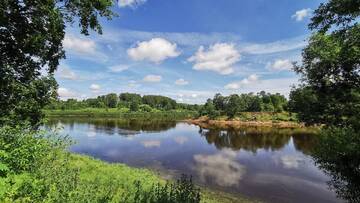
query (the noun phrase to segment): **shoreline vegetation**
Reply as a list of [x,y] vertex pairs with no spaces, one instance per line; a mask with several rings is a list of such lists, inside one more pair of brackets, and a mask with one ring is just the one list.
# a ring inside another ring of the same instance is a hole
[[116,108],[111,108],[107,109],[103,108],[87,108],[83,109],[76,109],[58,110],[60,109],[54,110],[44,110],[43,112],[46,117],[84,117],[107,118],[131,119],[142,119],[146,120],[150,119],[159,120],[179,120],[186,119],[194,117],[197,113],[196,111],[182,110],[157,111],[151,112],[139,112],[141,111],[133,112],[125,112],[120,110]]
[[202,117],[191,119],[184,120],[188,123],[194,124],[199,126],[202,128],[218,128],[225,129],[232,128],[234,129],[248,127],[270,127],[279,129],[286,128],[307,128],[304,124],[296,121],[286,121],[279,119],[272,119],[270,120],[266,119],[258,120],[245,120],[237,118],[231,119],[222,118],[218,118],[210,119],[210,118],[206,116],[202,116]]
[[196,111],[184,110],[170,110],[166,111],[144,112],[139,111],[137,112],[124,112],[116,108],[111,108],[107,109],[101,108],[84,108],[86,109],[48,110],[43,110],[43,112],[47,118],[64,118],[75,117],[84,118],[84,117],[93,118],[128,119],[171,121],[184,121],[188,123],[194,124],[204,128],[230,128],[253,127],[263,127],[286,128],[319,128],[316,126],[305,126],[305,124],[296,120],[296,114],[288,112],[281,112],[277,113],[273,112],[242,112],[237,114],[233,119],[226,116],[219,116],[215,118],[211,118],[208,116],[200,116]]
[[[125,164],[119,163],[110,163],[90,157],[86,155],[82,155],[71,153],[70,155],[71,165],[73,168],[83,172],[79,179],[90,182],[86,184],[93,184],[90,179],[96,180],[100,180],[101,183],[107,182],[109,177],[112,179],[111,182],[119,182],[128,188],[127,189],[123,188],[123,189],[128,190],[135,190],[137,180],[142,182],[142,186],[145,190],[149,190],[153,186],[157,184],[165,185],[167,181],[170,183],[176,180],[168,180],[165,178],[161,177],[160,173],[150,169],[143,168],[131,167]],[[237,195],[209,189],[200,186],[201,194],[201,202],[211,203],[215,203],[219,202],[224,203],[255,203],[260,201]]]

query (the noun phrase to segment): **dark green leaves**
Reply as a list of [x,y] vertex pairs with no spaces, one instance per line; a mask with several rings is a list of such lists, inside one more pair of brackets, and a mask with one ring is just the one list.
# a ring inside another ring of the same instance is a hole
[[[113,0],[48,0],[44,1],[34,0],[2,0],[0,7],[0,104],[1,107],[0,114],[1,119],[0,124],[9,121],[15,121],[30,120],[34,124],[38,122],[41,117],[40,110],[55,96],[56,84],[51,76],[57,68],[61,59],[65,57],[62,43],[65,33],[65,26],[67,22],[71,22],[78,21],[81,28],[81,32],[86,35],[89,34],[89,28],[101,34],[102,30],[98,18],[103,17],[110,19],[115,15],[110,9],[113,3]],[[46,71],[47,78],[40,76]]]

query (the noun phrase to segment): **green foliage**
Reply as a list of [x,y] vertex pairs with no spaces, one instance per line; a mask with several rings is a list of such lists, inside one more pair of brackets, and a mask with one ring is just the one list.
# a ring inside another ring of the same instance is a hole
[[139,110],[139,104],[135,101],[133,102],[131,102],[130,105],[130,111],[135,112]]
[[243,100],[240,99],[239,95],[230,95],[226,100],[225,106],[225,110],[226,114],[229,118],[234,118],[237,112],[240,112],[244,110],[245,108],[244,109],[245,104]]
[[[184,110],[178,109],[180,110],[161,111],[154,109],[151,110],[151,112],[147,112],[140,109],[142,111],[131,112],[129,108],[119,108],[121,109],[114,108],[110,109],[98,108],[84,108],[86,109],[68,110],[44,110],[46,116],[51,117],[100,117],[113,118],[134,119],[138,119],[143,120],[147,119],[156,120],[166,120],[171,121],[189,118],[195,117],[198,113],[195,111]],[[149,107],[144,107],[147,108]]]
[[53,100],[50,104],[45,107],[45,109],[50,110],[78,110],[82,109],[95,108],[99,109],[104,108],[119,108],[117,109],[128,108],[132,112],[155,112],[159,111],[182,110],[186,110],[195,111],[199,110],[200,106],[199,105],[183,104],[179,104],[174,100],[170,98],[162,96],[150,95],[144,95],[142,98],[140,94],[128,93],[122,93],[118,96],[114,93],[110,93],[110,94],[99,96],[96,98],[90,98],[85,100],[79,101],[73,99],[69,99],[65,101],[57,100]]
[[153,108],[168,110],[177,108],[177,104],[176,101],[170,98],[164,96],[152,95],[146,95],[142,97],[142,103],[150,106]]
[[332,0],[323,3],[316,9],[309,25],[309,29],[316,30],[311,37],[308,45],[303,51],[303,57],[302,64],[295,67],[295,71],[301,75],[304,82],[299,88],[293,89],[290,95],[289,107],[298,113],[299,119],[309,124],[318,123],[326,124],[321,133],[320,139],[313,155],[316,164],[331,176],[330,187],[335,190],[338,196],[349,202],[360,202],[360,136],[359,132],[360,126],[360,38],[360,27],[358,23],[360,12],[360,2],[357,0]]
[[307,123],[308,124],[314,124],[319,123],[319,120],[322,120],[321,115],[322,115],[319,111],[323,108],[319,107],[323,104],[318,101],[318,97],[317,96],[311,88],[307,87],[299,87],[295,89],[294,89],[290,92],[289,109],[290,111],[299,113],[297,115],[299,119],[300,120]]
[[330,28],[335,27],[340,30],[346,30],[350,27],[356,24],[356,20],[360,13],[359,10],[360,6],[360,2],[357,0],[331,0],[325,3],[321,3],[319,7],[314,11],[314,15],[311,19],[311,22],[308,27],[312,30],[318,29],[321,32],[327,32]]
[[134,202],[155,203],[195,203],[200,202],[201,197],[200,193],[200,189],[195,186],[192,181],[191,176],[189,179],[186,175],[182,175],[182,177],[173,183],[167,183],[164,185],[159,183],[155,185],[151,188],[149,192],[143,192],[140,182],[135,182],[136,190],[134,198]]
[[235,94],[227,96],[222,96],[219,92],[214,96],[213,100],[208,100],[206,104],[200,109],[199,114],[202,115],[207,115],[212,118],[214,118],[220,115],[225,115],[230,118],[234,118],[238,114],[242,112],[260,112],[264,111],[269,112],[282,112],[288,109],[288,106],[286,98],[278,93],[274,94],[267,93],[263,91],[255,95],[252,93],[239,95]]
[[121,164],[109,164],[83,156],[70,154],[64,150],[70,142],[65,138],[60,137],[51,133],[46,133],[39,131],[34,131],[29,128],[13,127],[5,126],[0,129],[0,202],[87,202],[91,199],[91,202],[200,202],[200,190],[192,183],[191,179],[183,178],[176,182],[166,184],[151,172],[143,169],[134,169]]
[[200,117],[201,116],[208,115],[211,119],[215,118],[220,115],[219,111],[216,110],[215,105],[214,105],[212,100],[210,99],[208,99],[206,103],[201,108],[199,112]]
[[[2,0],[0,7],[0,76],[0,118],[1,116],[0,124],[7,123],[17,124],[13,121],[30,121],[33,125],[39,122],[41,118],[41,109],[53,99],[56,97],[56,91],[57,85],[52,76],[59,64],[59,60],[65,57],[62,44],[65,33],[65,24],[74,22],[74,19],[78,20],[82,33],[87,35],[89,28],[101,33],[101,27],[97,17],[105,17],[110,19],[114,15],[109,8],[113,5],[113,0],[95,0],[69,1],[55,0],[41,1],[29,0],[25,1],[15,0]],[[42,76],[41,69],[46,70],[47,76]]]
[[[303,57],[302,64],[295,67],[295,71],[302,76],[304,84],[302,88],[306,88],[306,93],[300,94],[301,89],[296,93],[292,93],[298,96],[292,98],[302,100],[300,101],[295,101],[292,103],[302,103],[307,98],[311,97],[311,102],[316,102],[316,110],[310,120],[305,117],[305,122],[316,122],[329,125],[344,126],[350,125],[354,126],[358,124],[360,112],[360,39],[360,27],[357,20],[360,14],[359,0],[332,0],[323,4],[314,12],[315,14],[309,27],[317,31],[311,37],[308,45],[302,52]],[[297,109],[298,115],[306,115],[309,109]],[[316,96],[309,96],[309,92],[315,95]],[[327,32],[331,28],[331,32]]]
[[145,104],[143,104],[139,106],[140,111],[145,112],[150,112],[157,111],[150,106]]

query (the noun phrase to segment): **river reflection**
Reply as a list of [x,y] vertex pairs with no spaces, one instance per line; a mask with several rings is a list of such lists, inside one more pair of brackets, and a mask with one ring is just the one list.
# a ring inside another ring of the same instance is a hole
[[205,130],[200,128],[199,133],[204,136],[209,144],[214,144],[218,149],[229,148],[235,150],[242,150],[250,151],[256,153],[260,149],[275,151],[279,150],[289,143],[291,138],[296,149],[304,153],[310,153],[310,151],[316,143],[316,137],[311,133],[301,132],[297,129],[280,129],[262,128],[228,129],[227,130],[215,129]]
[[119,162],[138,167],[146,167],[157,171],[165,177],[177,177],[183,173],[192,175],[197,183],[215,189],[259,199],[268,202],[341,202],[336,196],[334,192],[329,190],[327,184],[330,178],[315,166],[310,153],[317,141],[317,136],[292,129],[275,130],[270,128],[222,129],[202,129],[197,126],[181,122],[151,122],[147,121],[102,119],[54,119],[49,122],[48,127],[63,126],[62,134],[68,134],[77,142],[69,149],[74,152],[85,154],[111,162]]

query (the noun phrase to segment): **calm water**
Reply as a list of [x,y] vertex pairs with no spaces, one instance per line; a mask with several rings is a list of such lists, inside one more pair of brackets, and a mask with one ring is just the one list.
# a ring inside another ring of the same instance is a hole
[[77,153],[86,154],[110,162],[118,162],[138,167],[147,167],[155,170],[165,177],[174,178],[183,173],[192,175],[197,183],[215,189],[256,198],[268,202],[341,202],[327,186],[328,177],[315,166],[309,152],[314,146],[316,136],[302,133],[292,130],[280,130],[247,128],[242,130],[217,130],[201,129],[197,126],[181,122],[148,122],[109,120],[72,119],[52,120],[48,126],[63,126],[62,133],[69,135],[78,142],[69,149]]

